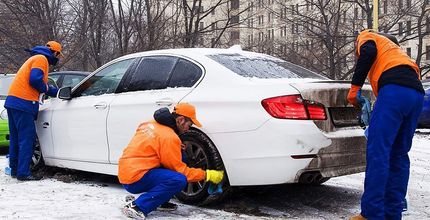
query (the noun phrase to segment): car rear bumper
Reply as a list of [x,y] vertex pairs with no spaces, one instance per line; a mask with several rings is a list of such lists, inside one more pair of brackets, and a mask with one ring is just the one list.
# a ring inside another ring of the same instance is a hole
[[210,134],[210,137],[217,147],[222,158],[226,169],[230,184],[234,186],[245,185],[263,185],[289,183],[298,182],[301,174],[312,171],[317,171],[323,173],[325,177],[331,177],[345,175],[360,172],[364,170],[365,144],[364,131],[356,127],[342,132],[322,132],[312,121],[298,120],[280,120],[274,119],[268,121],[257,130],[242,132]]
[[[315,157],[310,162],[308,166],[298,172],[295,179],[295,183],[301,181],[300,177],[306,173],[315,173],[319,174],[323,177],[334,177],[357,173],[365,171],[366,163],[366,141],[365,137],[361,135],[362,136],[336,137],[330,137],[332,144],[319,150]],[[357,131],[352,131],[353,133],[357,133]],[[359,130],[358,130],[358,132],[364,132]]]

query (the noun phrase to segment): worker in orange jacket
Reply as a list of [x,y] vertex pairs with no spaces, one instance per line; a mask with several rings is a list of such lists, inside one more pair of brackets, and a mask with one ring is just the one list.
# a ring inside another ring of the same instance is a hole
[[172,113],[166,108],[161,108],[154,113],[154,120],[140,124],[134,136],[128,145],[124,150],[119,162],[118,171],[118,177],[120,182],[128,192],[135,194],[145,192],[135,200],[127,204],[122,210],[125,215],[132,218],[143,219],[152,211],[159,207],[170,210],[174,210],[178,207],[175,204],[168,202],[172,197],[178,193],[186,186],[187,182],[196,182],[204,180],[218,184],[223,178],[223,171],[211,170],[204,170],[197,168],[190,168],[182,161],[181,148],[182,143],[178,135],[187,131],[194,124],[201,128],[200,122],[196,119],[195,107],[187,103],[181,103],[176,105]]
[[36,120],[39,108],[39,95],[42,93],[55,97],[58,91],[56,87],[47,84],[49,65],[56,65],[61,55],[62,47],[57,41],[50,41],[44,46],[38,46],[34,47],[29,51],[31,56],[19,69],[11,85],[4,105],[7,110],[10,135],[9,158],[9,165],[11,169],[11,176],[21,181],[38,180],[42,178],[32,175],[30,169],[31,159],[33,154],[36,135],[36,131],[34,121]]
[[355,106],[359,106],[361,88],[367,76],[371,85],[373,92],[377,97],[369,124],[366,154],[366,167],[364,191],[361,201],[361,214],[349,219],[353,220],[374,219],[391,219],[395,220],[400,219],[408,183],[410,163],[408,153],[411,149],[412,141],[423,102],[424,91],[420,79],[420,70],[417,64],[396,44],[397,40],[392,36],[370,30],[364,30],[357,36],[356,49],[357,61],[349,93],[347,98],[348,102]]

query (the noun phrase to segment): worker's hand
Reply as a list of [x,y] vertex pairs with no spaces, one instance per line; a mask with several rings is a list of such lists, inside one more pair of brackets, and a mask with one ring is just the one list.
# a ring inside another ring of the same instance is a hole
[[356,85],[351,85],[351,87],[348,94],[347,99],[347,101],[351,104],[356,107],[359,107],[360,105],[361,91],[361,87]]
[[224,171],[214,170],[206,170],[206,181],[209,181],[215,184],[216,184],[220,183],[223,178],[224,174]]

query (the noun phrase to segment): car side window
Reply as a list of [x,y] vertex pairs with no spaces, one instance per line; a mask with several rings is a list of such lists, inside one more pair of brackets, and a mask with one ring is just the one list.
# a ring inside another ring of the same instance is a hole
[[168,87],[191,87],[199,80],[202,75],[202,70],[195,64],[187,60],[183,59],[179,59],[178,63],[176,65],[174,70],[173,70],[171,78],[169,82]]
[[74,92],[73,97],[83,96],[98,95],[109,94],[115,92],[122,78],[125,74],[128,68],[132,63],[135,59],[129,59],[125,60],[119,61],[108,66],[98,72],[92,76],[79,86]]
[[62,87],[74,87],[76,85],[86,77],[87,76],[79,75],[64,75],[64,76],[61,88]]
[[130,83],[128,87],[128,91],[133,91],[152,90],[163,89],[167,88],[168,81],[171,73],[178,59],[179,58],[167,56],[153,56],[151,57],[144,57],[139,64],[131,78]]
[[48,77],[52,79],[57,85],[59,84],[59,80],[61,75],[57,74],[53,75],[49,75]]

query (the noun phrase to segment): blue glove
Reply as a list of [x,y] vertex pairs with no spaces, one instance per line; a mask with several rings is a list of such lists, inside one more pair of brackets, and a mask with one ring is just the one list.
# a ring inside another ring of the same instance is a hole
[[47,95],[52,97],[56,97],[58,92],[58,88],[52,85],[48,85],[48,91],[46,93]]
[[223,190],[222,189],[222,185],[221,183],[217,184],[211,183],[210,181],[209,185],[208,190],[207,189],[209,195],[211,195],[222,194]]
[[358,100],[361,106],[361,110],[360,123],[362,127],[365,127],[369,125],[371,113],[371,106],[370,101],[366,98],[361,96],[361,91],[358,93],[360,96],[357,96],[357,100]]

